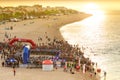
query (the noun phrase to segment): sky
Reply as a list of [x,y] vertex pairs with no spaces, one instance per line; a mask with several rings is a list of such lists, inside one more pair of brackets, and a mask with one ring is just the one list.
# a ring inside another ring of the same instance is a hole
[[[7,6],[13,6],[15,7],[21,5],[26,5],[31,6],[37,4],[39,4],[43,6],[43,7],[48,6],[54,7],[57,6],[63,6],[69,8],[75,9],[81,11],[79,10],[87,9],[88,6],[88,9],[94,9],[109,10],[120,10],[120,0],[0,0],[0,6],[4,7]],[[95,5],[90,5],[93,4]]]

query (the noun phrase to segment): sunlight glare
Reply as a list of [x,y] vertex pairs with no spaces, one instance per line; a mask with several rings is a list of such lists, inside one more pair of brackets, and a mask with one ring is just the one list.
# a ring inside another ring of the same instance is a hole
[[94,3],[89,3],[85,5],[84,4],[83,10],[84,12],[89,14],[96,15],[103,15],[104,14],[102,10],[101,11],[99,6],[100,5],[98,5]]

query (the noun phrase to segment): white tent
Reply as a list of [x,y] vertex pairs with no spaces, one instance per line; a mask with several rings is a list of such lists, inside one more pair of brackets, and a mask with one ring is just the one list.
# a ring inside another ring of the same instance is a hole
[[47,71],[52,71],[53,69],[53,61],[49,60],[44,60],[42,63],[42,70]]

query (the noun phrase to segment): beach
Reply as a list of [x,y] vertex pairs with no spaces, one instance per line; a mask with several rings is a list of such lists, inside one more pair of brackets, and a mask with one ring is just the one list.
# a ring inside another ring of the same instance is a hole
[[[64,39],[61,34],[59,30],[61,27],[67,24],[82,20],[90,16],[91,15],[80,14],[80,13],[78,14],[63,15],[57,16],[50,16],[43,19],[37,19],[25,20],[18,22],[7,22],[3,24],[0,25],[0,42],[6,41],[7,43],[7,38],[6,40],[5,35],[6,33],[9,38],[17,37],[18,38],[32,39],[35,43],[39,45],[39,43],[47,43],[47,40],[44,40],[46,35],[49,36],[50,39],[54,39],[55,38],[60,40],[64,40]],[[1,67],[0,72],[1,73],[3,73],[0,76],[0,80],[35,80],[33,79],[40,80],[48,80],[46,79],[53,80],[99,80],[94,77],[94,73],[92,77],[91,77],[89,72],[87,72],[84,74],[83,75],[82,71],[78,72],[75,72],[75,74],[71,74],[68,72],[63,72],[63,68],[62,70],[61,68],[50,72],[42,71],[42,69],[32,69],[20,68],[16,68],[16,76],[13,76],[13,73],[12,68],[9,68],[0,66]],[[41,41],[37,40],[40,38],[44,39]],[[13,27],[12,28],[12,29],[9,28]]]
[[[0,76],[0,80],[49,80],[47,79],[52,80],[99,80],[95,78],[97,77],[93,75],[92,77],[91,77],[89,72],[87,72],[83,74],[82,71],[76,72],[75,70],[75,74],[71,74],[70,72],[65,72],[64,73],[63,68],[54,69],[54,71],[43,71],[42,69],[38,68],[23,68],[25,67],[16,68],[16,74],[14,77],[13,68],[9,67],[2,67],[0,64],[0,71],[1,75]],[[1,59],[0,62],[1,64]]]
[[[1,24],[0,27],[0,41],[3,41],[4,37],[5,39],[4,34],[7,33],[12,39],[15,35],[18,38],[24,38],[31,39],[37,43],[38,41],[38,37],[40,37],[44,38],[45,33],[47,33],[47,34],[51,39],[56,38],[63,39],[63,38],[60,33],[59,29],[64,25],[74,22],[81,20],[91,15],[79,14],[72,14],[70,15],[54,16],[50,16],[46,18],[42,19],[36,19],[26,20],[18,22],[6,22],[5,24]],[[8,29],[12,26],[14,28],[11,30]]]

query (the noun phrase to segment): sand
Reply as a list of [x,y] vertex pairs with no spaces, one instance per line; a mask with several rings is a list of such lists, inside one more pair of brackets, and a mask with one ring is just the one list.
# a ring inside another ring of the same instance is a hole
[[[27,68],[21,68],[23,67],[19,68],[16,68],[16,75],[14,76],[13,72],[13,68],[9,67],[2,67],[0,63],[0,74],[1,72],[0,76],[0,80],[49,80],[47,79],[52,80],[99,80],[94,77],[96,76],[90,77],[90,73],[86,72],[84,75],[82,72],[83,71],[77,72],[75,70],[75,74],[71,74],[70,72],[63,72],[63,68],[54,69],[54,71],[43,71],[42,69],[38,68],[31,68],[33,69]],[[1,64],[1,59],[0,62]],[[1,53],[0,55],[1,57]]]
[[[36,42],[37,45],[38,43],[38,37],[42,37],[44,39],[44,38],[46,34],[51,38],[65,39],[61,36],[61,35],[59,30],[61,26],[74,22],[82,20],[89,16],[90,15],[78,14],[72,14],[70,15],[55,16],[51,16],[48,18],[42,19],[38,19],[26,20],[18,22],[9,22],[0,25],[0,42],[3,42],[4,38],[5,40],[4,34],[7,33],[10,37],[14,37],[15,36],[18,38],[22,38],[31,39]],[[63,72],[63,69],[60,68],[60,69],[48,72],[44,71],[41,71],[43,70],[38,68],[36,69],[17,68],[16,71],[16,76],[13,76],[13,69],[11,68],[6,67],[2,67],[0,63],[0,80],[49,80],[47,79],[52,80],[97,80],[96,78],[92,77],[90,77],[90,73],[87,73],[83,74],[81,70],[80,72],[75,72],[75,74],[71,74],[68,72]],[[13,29],[14,30],[8,30],[12,25]],[[45,40],[44,40],[40,43],[44,42],[45,44]],[[1,64],[1,59],[0,62]]]
[[[78,14],[73,14],[69,15],[55,16],[51,16],[48,18],[42,19],[38,19],[26,20],[18,22],[8,22],[2,25],[0,25],[0,41],[3,41],[4,37],[5,39],[4,34],[6,33],[12,37],[17,36],[15,37],[22,38],[26,38],[31,39],[37,43],[38,41],[38,37],[42,37],[44,40],[45,34],[46,31],[47,33],[47,35],[51,38],[55,38],[53,37],[57,38],[62,39],[64,38],[62,37],[59,30],[62,25],[63,27],[63,25],[78,21],[83,19],[89,16],[90,15]],[[8,30],[12,25],[13,29],[14,30]]]

